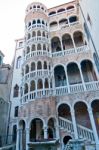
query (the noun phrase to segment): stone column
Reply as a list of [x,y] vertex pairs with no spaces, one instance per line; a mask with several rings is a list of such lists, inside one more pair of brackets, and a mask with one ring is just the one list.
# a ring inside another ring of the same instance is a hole
[[85,92],[86,90],[86,88],[83,76],[80,64],[78,65],[79,69],[81,78],[84,89]]
[[68,93],[70,93],[69,81],[67,71],[67,65],[65,68],[66,79],[67,83]]
[[29,137],[30,129],[28,128],[26,128],[26,150],[28,150]]
[[91,123],[94,136],[96,144],[96,150],[99,150],[99,138],[97,132],[95,123],[93,114],[92,109],[91,107],[88,107],[88,111]]
[[73,44],[75,51],[76,53],[77,51],[75,43],[73,36],[71,36],[71,37]]
[[48,139],[47,130],[47,126],[45,126],[44,129],[44,139]]
[[16,150],[20,150],[20,145],[19,147],[20,141],[19,143],[20,138],[19,140],[20,136],[19,134],[20,130],[18,128],[17,131],[17,137],[16,146]]
[[77,126],[76,122],[74,109],[72,107],[71,114],[73,124],[74,132],[75,139],[79,139],[78,138]]
[[62,39],[60,38],[61,47],[63,55],[64,55],[63,44],[62,43]]

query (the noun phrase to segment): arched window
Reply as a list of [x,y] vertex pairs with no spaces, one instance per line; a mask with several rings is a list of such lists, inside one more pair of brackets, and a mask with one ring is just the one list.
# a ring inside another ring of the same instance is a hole
[[16,67],[18,70],[21,66],[21,57],[20,55],[17,59],[16,66]]
[[13,97],[18,97],[19,95],[19,86],[16,84],[14,88],[13,95]]

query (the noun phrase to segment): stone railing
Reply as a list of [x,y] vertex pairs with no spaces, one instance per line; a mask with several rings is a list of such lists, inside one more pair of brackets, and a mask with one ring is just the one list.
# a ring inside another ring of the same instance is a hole
[[28,102],[29,100],[33,100],[37,98],[40,98],[54,96],[62,96],[72,93],[70,94],[75,93],[77,93],[87,91],[94,91],[99,90],[99,81],[95,81],[91,82],[85,83],[85,88],[87,89],[84,89],[83,84],[80,84],[70,85],[67,87],[68,86],[55,87],[55,89],[45,89],[37,90],[30,92],[27,93],[29,94],[25,94],[22,98],[22,103]]
[[32,71],[29,73],[25,74],[24,78],[23,79],[24,82],[31,79],[37,77],[35,78],[44,77],[48,77],[50,75],[50,71],[48,70],[38,70],[36,71]]
[[50,57],[51,56],[49,52],[44,50],[36,50],[38,51],[33,51],[25,56],[25,60],[27,60],[33,57],[40,56],[46,56]]
[[65,50],[60,51],[58,52],[54,52],[51,54],[53,58],[54,57],[59,57],[68,55],[75,54],[83,52],[87,52],[89,49],[87,45],[82,46],[78,47]]
[[[94,137],[93,132],[92,130],[81,125],[77,124],[78,137],[81,138],[82,138],[89,141],[94,141]],[[59,117],[59,125],[61,129],[63,129],[68,132],[71,132],[71,135],[74,131],[73,129],[73,125],[72,121],[66,119],[62,117]]]
[[47,37],[37,36],[38,37],[33,37],[27,40],[26,43],[27,45],[33,42],[48,42],[48,38]]

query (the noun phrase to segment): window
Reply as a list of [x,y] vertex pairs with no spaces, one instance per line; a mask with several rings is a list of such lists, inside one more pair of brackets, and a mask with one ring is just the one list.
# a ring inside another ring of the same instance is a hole
[[20,55],[17,59],[16,65],[16,69],[19,69],[21,66],[21,57]]
[[16,84],[14,88],[13,98],[14,97],[18,97],[19,95],[19,86]]
[[22,47],[23,43],[24,42],[19,42],[19,47]]
[[18,117],[18,112],[19,106],[16,106],[15,108],[14,117]]

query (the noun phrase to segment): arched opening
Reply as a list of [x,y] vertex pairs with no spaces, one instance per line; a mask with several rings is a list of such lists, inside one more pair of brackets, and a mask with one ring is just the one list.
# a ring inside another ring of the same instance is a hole
[[47,77],[45,80],[45,88],[49,89],[47,88],[49,88],[49,83]]
[[36,32],[34,30],[32,33],[32,37],[36,37]]
[[48,135],[48,139],[52,139],[56,138],[56,134],[55,123],[55,119],[54,118],[50,118],[48,122],[48,130],[47,131]]
[[59,24],[55,21],[54,21],[50,23],[50,27],[55,27]]
[[79,69],[76,63],[71,63],[67,65],[67,71],[69,83],[70,85],[75,84],[77,84],[82,83],[82,82]]
[[42,24],[45,25],[44,19],[43,21],[42,19]]
[[26,149],[26,134],[25,127],[26,129],[25,122],[26,121],[22,120],[19,122],[19,130],[20,128],[19,133],[19,139],[20,143],[19,141],[19,147],[23,148],[21,149]]
[[59,25],[64,25],[68,24],[68,20],[65,18],[64,18],[59,21]]
[[63,48],[64,50],[73,48],[74,47],[73,44],[71,36],[69,34],[65,34],[62,36],[62,40]]
[[91,104],[92,109],[95,123],[98,135],[99,137],[99,100],[94,100]]
[[31,81],[30,86],[30,91],[35,91],[35,81]]
[[31,22],[29,22],[28,25],[29,28],[31,26]]
[[74,6],[68,6],[67,9],[68,10],[74,9]]
[[28,85],[29,84],[25,83],[24,88],[24,94],[27,94],[28,92]]
[[77,22],[78,19],[77,16],[71,16],[69,19],[69,21],[70,23]]
[[37,69],[40,70],[42,69],[42,63],[39,61],[37,64]]
[[75,31],[77,32],[74,32],[73,36],[76,47],[79,47],[84,45],[83,33],[79,31]]
[[35,63],[33,61],[31,64],[31,71],[35,71]]
[[45,37],[45,32],[43,30],[42,36]]
[[36,47],[33,43],[32,47],[32,51],[35,51],[36,49]]
[[92,62],[88,60],[83,60],[81,63],[81,68],[83,76],[85,82],[97,81],[96,73],[95,73]]
[[76,119],[77,124],[81,125],[89,129],[92,129],[91,126],[90,120],[87,108],[86,104],[83,102],[77,102],[74,106],[75,113]]
[[33,20],[32,24],[34,24],[32,25],[36,24],[36,20]]
[[42,23],[41,22],[38,18],[37,23],[38,24]]
[[73,138],[70,136],[66,136],[63,138],[63,142],[65,146],[69,141],[69,140]]
[[47,63],[48,62],[44,61],[44,69],[47,69]]
[[59,65],[60,66],[56,66],[54,69],[54,72],[55,84],[56,87],[65,86],[66,86],[66,78],[65,71],[63,66]]
[[26,65],[25,68],[25,74],[29,73],[29,65]]
[[53,37],[51,40],[51,44],[52,52],[57,52],[62,50],[60,41],[59,37]]
[[37,50],[41,50],[41,44],[38,44],[37,46]]
[[29,33],[28,32],[27,39],[30,39],[31,38],[31,34]]
[[30,133],[30,141],[33,142],[38,142],[43,140],[44,138],[43,124],[42,120],[38,118],[37,118],[33,120],[32,119],[30,126],[30,130],[31,128]]
[[17,59],[16,66],[16,67],[18,70],[21,66],[21,57],[20,55]]
[[71,116],[70,108],[69,105],[68,105],[64,103],[60,105],[59,104],[58,111],[58,116],[68,120],[72,121]]
[[13,97],[18,97],[19,95],[19,86],[16,84],[14,88],[13,95]]
[[49,13],[49,16],[57,14],[55,13],[57,12],[53,11]]
[[43,50],[47,51],[46,50],[46,46],[47,45],[43,44]]
[[38,81],[37,88],[39,89],[43,89],[43,84],[42,79],[39,79]]
[[30,47],[28,45],[26,52],[27,54],[30,53]]
[[38,4],[37,8],[40,9],[40,6]]
[[60,13],[66,11],[64,10],[66,9],[62,8],[58,10],[57,13]]
[[41,36],[41,31],[37,31],[37,36]]

